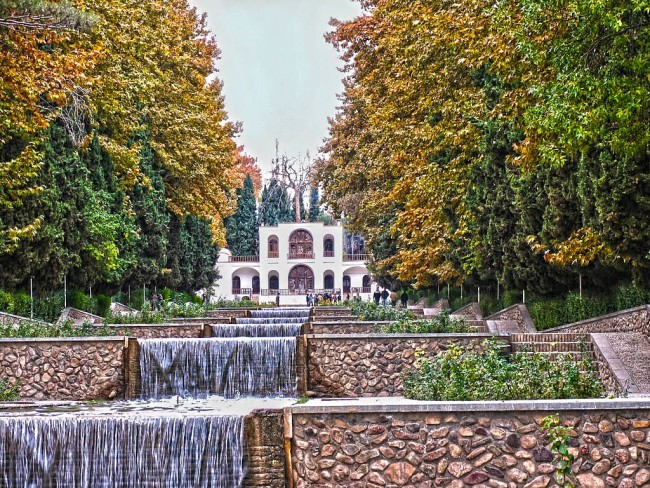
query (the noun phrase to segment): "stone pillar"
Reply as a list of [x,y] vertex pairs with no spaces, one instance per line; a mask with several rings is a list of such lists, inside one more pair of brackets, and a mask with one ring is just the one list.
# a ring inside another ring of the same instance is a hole
[[284,447],[284,420],[282,410],[254,410],[245,420],[245,438],[247,471],[241,488],[286,488],[286,463]]

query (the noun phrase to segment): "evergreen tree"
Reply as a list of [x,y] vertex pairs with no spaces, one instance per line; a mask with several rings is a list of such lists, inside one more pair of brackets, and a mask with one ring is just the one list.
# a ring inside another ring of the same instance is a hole
[[319,192],[318,187],[310,187],[310,199],[308,217],[309,222],[316,222],[320,213],[319,202]]
[[258,224],[256,204],[253,182],[251,176],[247,175],[244,181],[243,187],[237,190],[237,208],[234,214],[226,219],[226,237],[229,250],[235,255],[241,256],[258,254]]
[[286,191],[280,183],[273,178],[264,188],[262,192],[262,197],[259,214],[260,223],[266,226],[274,226],[281,222],[291,222],[295,221],[290,201]]

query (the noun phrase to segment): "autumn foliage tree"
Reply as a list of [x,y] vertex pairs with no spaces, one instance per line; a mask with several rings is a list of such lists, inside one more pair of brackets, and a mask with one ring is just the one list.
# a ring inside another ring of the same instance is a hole
[[650,257],[648,220],[640,217],[649,210],[650,85],[649,70],[650,15],[646,1],[616,2],[514,0],[510,1],[476,0],[454,3],[439,1],[363,0],[366,14],[349,22],[333,22],[333,31],[326,36],[346,62],[344,88],[338,113],[330,121],[330,133],[315,168],[324,190],[324,200],[337,211],[345,212],[354,230],[362,232],[375,254],[374,271],[380,276],[425,286],[443,282],[492,282],[553,294],[569,287],[577,272],[597,280],[605,273],[615,277],[647,277]]
[[[11,0],[0,7],[0,256],[29,266],[4,268],[12,273],[9,283],[19,286],[33,269],[48,272],[47,263],[59,263],[42,282],[54,287],[66,273],[73,284],[118,287],[126,283],[166,281],[187,288],[206,285],[216,258],[216,243],[226,243],[223,221],[234,209],[232,195],[242,181],[236,169],[238,154],[233,138],[238,127],[227,120],[219,79],[214,76],[219,50],[204,18],[184,0],[156,0],[144,2],[129,0],[50,2],[35,0]],[[171,253],[194,248],[198,256],[192,266],[171,261]]]

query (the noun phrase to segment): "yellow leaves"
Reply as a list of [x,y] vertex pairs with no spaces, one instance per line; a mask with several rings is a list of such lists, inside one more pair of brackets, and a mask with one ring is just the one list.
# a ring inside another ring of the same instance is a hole
[[614,252],[591,227],[583,227],[573,232],[565,241],[554,243],[554,251],[550,247],[538,242],[537,236],[528,236],[527,241],[534,253],[543,254],[546,262],[563,267],[568,266],[575,266],[586,267],[598,260],[605,262],[614,258]]

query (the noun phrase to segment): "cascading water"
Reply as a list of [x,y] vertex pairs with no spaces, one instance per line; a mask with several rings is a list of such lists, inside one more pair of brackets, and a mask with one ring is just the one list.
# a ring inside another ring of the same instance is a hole
[[193,397],[203,397],[209,395],[219,395],[228,398],[239,396],[270,397],[295,396],[296,383],[295,374],[295,338],[276,338],[270,337],[247,338],[231,338],[189,339],[156,339],[140,341],[141,393],[144,398],[159,398],[172,395],[189,395]]
[[[139,340],[143,397],[151,400],[78,405],[51,411],[41,408],[31,412],[2,413],[0,420],[0,487],[8,488],[239,488],[245,475],[244,417],[254,408],[281,408],[288,399],[263,398],[251,402],[249,397],[295,397],[295,338],[310,312],[305,309],[253,311],[253,317],[234,324],[228,324],[217,332],[221,337],[206,339],[165,339]],[[174,399],[152,399],[180,395]],[[189,397],[209,397],[196,400]]]
[[159,398],[174,395],[188,395],[195,397],[218,395],[228,398],[241,396],[262,397],[280,397],[295,396],[296,390],[295,363],[295,337],[299,334],[301,326],[309,317],[309,309],[266,309],[251,312],[255,317],[237,319],[237,324],[217,325],[214,329],[219,338],[203,339],[160,339],[140,340],[141,395],[145,398]]
[[0,485],[6,488],[47,488],[58,487],[81,488],[232,488],[240,485],[244,475],[243,461],[244,417],[240,415],[193,415],[189,412],[170,411],[162,417],[160,410],[166,408],[159,406],[155,413],[142,410],[135,412],[79,412],[51,415],[0,418]]

